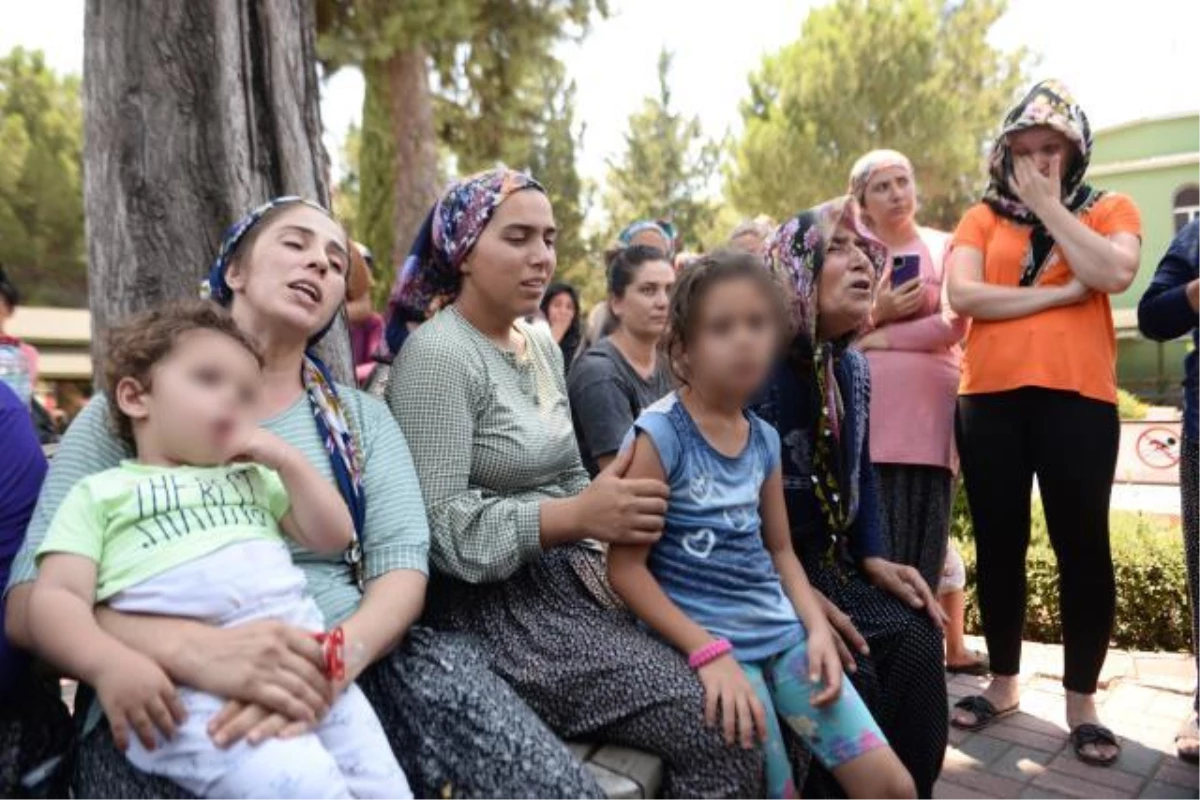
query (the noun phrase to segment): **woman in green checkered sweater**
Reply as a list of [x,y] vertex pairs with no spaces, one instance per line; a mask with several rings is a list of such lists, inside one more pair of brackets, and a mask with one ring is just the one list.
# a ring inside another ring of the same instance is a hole
[[703,715],[703,687],[678,651],[641,629],[607,585],[602,542],[651,543],[661,534],[667,489],[661,482],[623,479],[627,453],[589,483],[574,436],[559,349],[546,330],[526,324],[524,318],[535,311],[555,268],[553,211],[542,187],[527,175],[501,168],[457,182],[432,210],[401,273],[391,303],[390,345],[403,338],[402,321],[414,310],[442,309],[407,339],[393,365],[387,397],[412,450],[430,522],[433,567],[427,616],[432,626],[472,634],[491,666],[559,736],[620,743],[649,751],[664,759],[666,793],[671,796],[762,796],[762,750],[727,745],[720,731],[697,724]]

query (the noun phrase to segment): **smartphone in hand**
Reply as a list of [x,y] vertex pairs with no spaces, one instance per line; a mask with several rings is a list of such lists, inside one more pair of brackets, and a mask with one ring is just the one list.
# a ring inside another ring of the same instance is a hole
[[920,256],[915,254],[893,256],[892,265],[892,273],[891,277],[893,289],[898,288],[920,277]]

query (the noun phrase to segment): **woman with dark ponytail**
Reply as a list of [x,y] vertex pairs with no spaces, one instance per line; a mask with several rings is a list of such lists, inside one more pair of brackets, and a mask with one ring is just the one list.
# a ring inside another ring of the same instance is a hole
[[675,281],[675,272],[660,250],[644,245],[633,245],[614,252],[608,266],[608,308],[615,327],[608,336],[595,343],[578,360],[569,377],[568,384],[575,430],[585,467],[593,477],[614,458],[627,432],[643,409],[668,393],[674,385],[666,361],[659,356],[658,345],[667,327],[670,291]]

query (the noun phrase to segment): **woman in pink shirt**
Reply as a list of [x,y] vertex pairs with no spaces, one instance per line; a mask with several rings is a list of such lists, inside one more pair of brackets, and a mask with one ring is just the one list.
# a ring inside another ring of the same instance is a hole
[[[893,150],[876,150],[861,157],[852,168],[849,191],[857,198],[867,226],[889,249],[888,264],[880,282],[872,316],[873,330],[858,342],[870,362],[872,388],[870,408],[871,458],[877,470],[891,560],[915,567],[933,590],[937,592],[943,571],[957,561],[957,553],[947,551],[954,478],[958,468],[953,433],[960,372],[961,349],[966,323],[951,311],[944,295],[944,260],[950,240],[949,234],[917,225],[916,179],[909,158]],[[952,671],[978,672],[983,668],[978,656],[966,650],[962,641],[963,587],[950,580],[941,595],[950,620],[947,626],[947,667]],[[917,271],[903,265],[906,258],[919,264]]]

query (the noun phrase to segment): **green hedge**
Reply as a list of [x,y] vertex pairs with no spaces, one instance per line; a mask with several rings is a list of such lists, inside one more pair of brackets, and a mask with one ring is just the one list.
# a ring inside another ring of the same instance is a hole
[[1120,420],[1131,420],[1135,421],[1145,419],[1150,407],[1136,395],[1124,389],[1118,389],[1118,411]]
[[[1111,516],[1111,537],[1118,598],[1112,642],[1117,648],[1146,651],[1153,650],[1186,651],[1191,647],[1191,626],[1180,523],[1160,516],[1114,511]],[[1062,635],[1059,611],[1057,562],[1049,543],[1041,503],[1034,502],[1032,538],[1027,559],[1028,599],[1024,638],[1038,642],[1061,643]],[[952,533],[965,562],[967,575],[967,631],[981,634],[975,576],[976,569],[975,546],[964,494],[960,488],[956,497]]]

